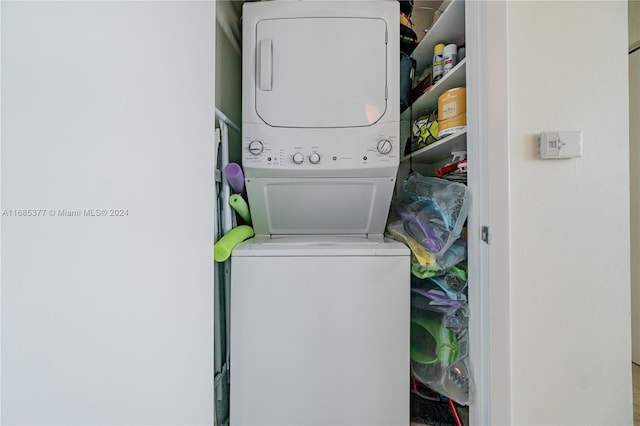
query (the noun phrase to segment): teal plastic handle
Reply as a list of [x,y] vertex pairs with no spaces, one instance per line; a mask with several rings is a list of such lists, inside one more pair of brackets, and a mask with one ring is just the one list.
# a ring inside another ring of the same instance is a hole
[[229,202],[230,206],[239,214],[246,224],[250,225],[252,224],[250,212],[249,208],[246,202],[242,196],[238,194],[230,195]]
[[223,262],[227,260],[236,246],[242,242],[254,236],[254,231],[252,227],[247,225],[240,225],[227,233],[214,244],[214,260],[217,262]]

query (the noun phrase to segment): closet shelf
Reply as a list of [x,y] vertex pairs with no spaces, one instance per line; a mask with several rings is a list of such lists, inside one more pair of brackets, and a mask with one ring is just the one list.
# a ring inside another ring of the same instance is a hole
[[438,19],[434,23],[413,52],[412,56],[416,61],[416,75],[421,75],[426,68],[431,65],[433,56],[433,50],[436,44],[441,43],[449,43],[464,44],[465,40],[465,0],[453,0]]
[[401,113],[401,121],[407,121],[418,118],[419,116],[427,114],[437,108],[438,97],[445,92],[453,88],[466,86],[466,57],[453,68],[440,80],[427,91],[420,96],[415,102]]
[[[421,76],[432,63],[434,46],[438,43],[464,45],[465,41],[465,0],[451,0],[450,4],[433,24],[411,55],[416,62],[415,76]],[[464,58],[435,84],[419,97],[406,109],[401,113],[402,133],[411,133],[414,120],[430,113],[438,107],[438,98],[445,92],[456,87],[466,87],[466,58]],[[408,160],[418,163],[430,163],[451,158],[451,151],[466,150],[467,134],[466,129],[441,139],[402,158],[403,162]],[[407,139],[405,134],[403,139]]]
[[430,163],[450,158],[453,151],[457,151],[466,150],[467,134],[466,129],[441,139],[436,142],[418,150],[402,158],[403,162],[411,160],[416,163]]

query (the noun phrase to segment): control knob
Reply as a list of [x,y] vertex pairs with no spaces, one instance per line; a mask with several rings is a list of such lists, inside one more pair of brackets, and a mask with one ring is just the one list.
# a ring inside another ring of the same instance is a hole
[[389,154],[392,150],[392,146],[391,142],[387,139],[383,139],[379,141],[377,145],[377,149],[379,153],[385,155]]
[[304,161],[304,157],[302,153],[298,152],[292,156],[292,162],[298,165],[303,163]]
[[249,142],[248,149],[251,154],[256,156],[261,154],[264,150],[263,142],[256,140]]
[[309,155],[309,162],[312,164],[317,164],[320,162],[320,158],[321,158],[319,154],[315,152],[314,152]]

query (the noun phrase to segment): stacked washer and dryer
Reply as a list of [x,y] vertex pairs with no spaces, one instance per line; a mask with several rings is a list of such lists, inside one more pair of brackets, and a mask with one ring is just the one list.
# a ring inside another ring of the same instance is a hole
[[242,158],[248,197],[256,236],[235,248],[231,259],[230,425],[407,425],[409,421],[409,347],[410,281],[409,252],[403,244],[385,239],[383,235],[399,162],[399,3],[392,1],[277,1],[246,3],[243,10],[243,126]]

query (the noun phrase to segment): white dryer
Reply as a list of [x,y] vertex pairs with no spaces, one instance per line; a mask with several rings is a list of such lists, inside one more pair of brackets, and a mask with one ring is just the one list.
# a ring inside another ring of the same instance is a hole
[[243,10],[243,127],[242,158],[248,196],[256,237],[236,247],[231,258],[230,425],[407,425],[409,421],[409,336],[410,284],[409,251],[404,245],[382,238],[399,165],[399,3],[392,1],[273,1],[246,3]]

